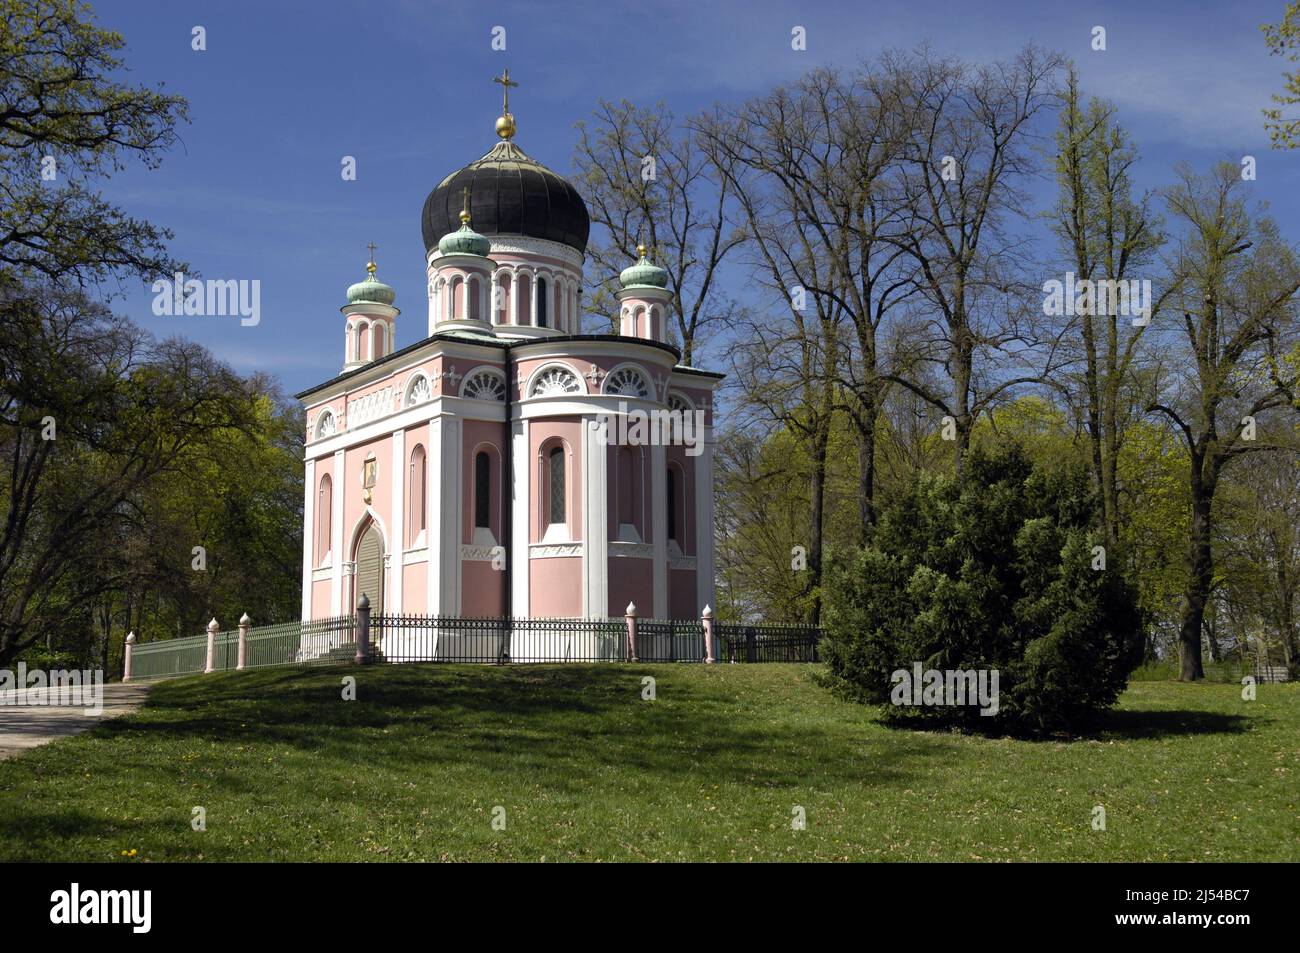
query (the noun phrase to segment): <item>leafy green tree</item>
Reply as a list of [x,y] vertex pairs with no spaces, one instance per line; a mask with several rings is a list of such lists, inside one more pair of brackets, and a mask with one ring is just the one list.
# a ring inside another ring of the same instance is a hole
[[0,159],[0,265],[57,280],[97,281],[125,271],[148,276],[178,267],[163,247],[169,231],[127,216],[97,195],[90,186],[93,180],[120,169],[132,158],[152,168],[176,139],[176,124],[187,119],[187,105],[181,97],[121,82],[123,37],[93,25],[89,6],[71,0],[0,0]]
[[1166,192],[1170,213],[1182,228],[1169,265],[1183,322],[1164,331],[1161,339],[1169,354],[1170,379],[1163,381],[1147,411],[1167,417],[1184,441],[1190,460],[1191,519],[1186,547],[1188,571],[1180,629],[1180,679],[1193,680],[1204,677],[1201,649],[1205,615],[1214,582],[1214,500],[1227,465],[1246,455],[1289,448],[1257,436],[1297,407],[1297,372],[1287,361],[1300,338],[1296,296],[1300,288],[1300,260],[1271,220],[1246,205],[1237,167],[1223,162],[1203,177],[1180,167],[1178,182]]
[[132,503],[193,448],[233,428],[250,428],[257,398],[249,385],[195,344],[178,340],[156,341],[76,291],[24,287],[0,275],[0,392],[0,666],[73,620],[78,627],[89,627],[89,609],[102,594],[119,587],[131,564],[108,559],[102,545],[132,514]]
[[[1277,106],[1263,110],[1266,120],[1265,127],[1269,132],[1274,148],[1300,148],[1300,118],[1284,116],[1283,107],[1300,104],[1300,70],[1295,70],[1284,74],[1285,83],[1283,92],[1272,97]],[[1300,61],[1300,2],[1291,2],[1287,6],[1282,20],[1276,24],[1266,24],[1261,26],[1269,54],[1282,56],[1292,62]]]

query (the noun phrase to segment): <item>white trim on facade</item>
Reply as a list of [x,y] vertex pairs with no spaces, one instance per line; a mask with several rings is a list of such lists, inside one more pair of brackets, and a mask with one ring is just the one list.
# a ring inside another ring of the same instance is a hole
[[512,575],[511,611],[514,616],[520,617],[529,615],[529,566],[530,508],[529,503],[532,463],[529,448],[530,430],[528,421],[517,419],[511,422],[511,437],[513,441],[512,460],[513,473],[511,477],[514,490],[512,505],[511,571]]

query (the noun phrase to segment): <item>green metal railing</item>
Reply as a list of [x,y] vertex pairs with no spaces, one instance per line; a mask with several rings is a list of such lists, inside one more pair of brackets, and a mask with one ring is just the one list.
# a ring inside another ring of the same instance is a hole
[[[356,648],[356,622],[354,616],[343,616],[330,619],[287,623],[248,629],[245,668],[252,668],[298,664],[325,664],[352,659]],[[206,670],[208,636],[204,634],[133,645],[132,654],[132,680],[200,673]],[[239,634],[237,629],[217,632],[214,642],[213,671],[237,670]]]

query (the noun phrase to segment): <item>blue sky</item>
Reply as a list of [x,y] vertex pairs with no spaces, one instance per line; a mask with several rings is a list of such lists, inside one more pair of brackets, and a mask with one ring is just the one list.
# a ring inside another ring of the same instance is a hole
[[[104,194],[133,214],[175,230],[174,253],[211,278],[260,279],[262,323],[245,328],[233,317],[155,317],[147,289],[130,287],[118,307],[158,335],[177,333],[199,340],[243,372],[270,371],[292,392],[334,376],[341,366],[343,291],[363,275],[367,241],[377,242],[380,276],[398,290],[400,347],[415,342],[427,331],[419,213],[427,192],[449,172],[478,157],[492,145],[501,89],[490,80],[506,66],[523,85],[511,94],[520,145],[563,175],[571,172],[575,122],[589,115],[600,98],[666,103],[681,115],[720,100],[738,101],[819,65],[851,65],[884,49],[928,42],[938,51],[978,60],[1009,56],[1030,40],[1076,59],[1086,92],[1113,100],[1142,152],[1137,185],[1152,189],[1167,183],[1174,163],[1258,157],[1256,191],[1293,241],[1300,241],[1300,152],[1270,151],[1259,111],[1280,86],[1284,61],[1267,55],[1258,25],[1282,18],[1284,0],[1237,2],[889,2],[555,3],[329,2],[101,0],[93,5],[100,23],[124,33],[134,82],[165,85],[190,99],[192,123],[181,130],[182,142],[154,172],[134,168],[105,184]],[[790,30],[795,24],[807,28],[808,51],[790,50]],[[1107,52],[1092,52],[1090,30],[1097,24],[1107,28]],[[191,51],[191,27],[206,27],[207,51]],[[344,155],[357,157],[357,181],[341,180]],[[507,51],[491,50],[491,30],[505,26]]]

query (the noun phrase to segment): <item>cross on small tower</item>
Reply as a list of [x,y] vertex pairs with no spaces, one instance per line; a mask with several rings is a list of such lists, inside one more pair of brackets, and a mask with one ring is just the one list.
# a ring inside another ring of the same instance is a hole
[[503,104],[503,112],[509,114],[509,105],[508,100],[510,88],[520,86],[517,82],[510,80],[508,69],[505,69],[502,76],[493,78],[494,83],[502,84],[504,97]]
[[373,265],[375,259],[374,252],[377,246],[373,241],[368,243],[367,247],[370,253],[369,260]]

